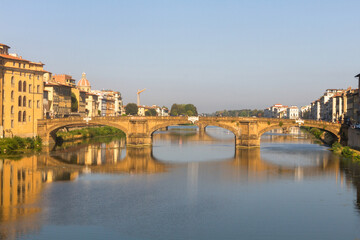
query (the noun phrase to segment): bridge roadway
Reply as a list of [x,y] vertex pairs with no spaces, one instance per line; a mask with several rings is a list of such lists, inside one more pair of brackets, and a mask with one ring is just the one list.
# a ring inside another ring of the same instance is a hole
[[[37,135],[41,137],[45,145],[50,145],[55,143],[56,132],[61,128],[75,126],[92,126],[96,125],[111,126],[122,130],[126,135],[126,145],[131,146],[140,147],[151,146],[152,142],[152,134],[159,129],[171,126],[191,123],[188,117],[134,117],[136,116],[126,117],[121,116],[117,117],[104,117],[82,118],[78,117],[57,119],[48,119],[38,120],[37,131]],[[204,133],[206,126],[217,126],[229,130],[234,134],[236,147],[256,147],[260,146],[260,139],[261,135],[273,129],[283,128],[287,128],[300,125],[295,120],[287,119],[259,118],[223,117],[199,117],[195,123],[199,128],[200,133]],[[314,127],[331,133],[340,141],[340,132],[341,124],[310,120],[304,120],[303,126]]]

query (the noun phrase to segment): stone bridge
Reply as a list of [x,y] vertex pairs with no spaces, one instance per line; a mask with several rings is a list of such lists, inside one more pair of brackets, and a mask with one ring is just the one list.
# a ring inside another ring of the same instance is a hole
[[[122,130],[126,135],[126,142],[128,146],[151,146],[152,142],[152,134],[159,129],[171,126],[191,123],[188,117],[107,117],[79,118],[80,117],[73,118],[51,119],[38,120],[37,133],[43,140],[44,145],[55,143],[56,132],[61,128],[75,126],[96,126],[100,125],[107,126],[111,126]],[[199,128],[200,133],[204,132],[207,126],[217,126],[231,131],[234,135],[235,139],[235,143],[237,147],[256,147],[260,146],[260,138],[264,133],[274,129],[283,128],[287,128],[300,125],[295,120],[285,119],[259,118],[223,117],[199,117],[195,123]],[[341,125],[327,122],[309,120],[305,120],[301,125],[320,129],[331,133],[340,141],[340,131]]]

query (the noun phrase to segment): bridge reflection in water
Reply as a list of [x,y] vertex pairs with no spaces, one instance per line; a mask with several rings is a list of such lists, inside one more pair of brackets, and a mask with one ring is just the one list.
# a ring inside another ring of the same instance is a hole
[[[15,238],[19,234],[29,232],[38,231],[41,225],[41,219],[38,213],[42,211],[41,206],[37,205],[42,188],[51,182],[56,181],[73,180],[82,174],[97,173],[119,174],[123,173],[136,174],[151,174],[168,172],[173,168],[186,166],[188,191],[189,197],[195,200],[198,186],[198,176],[202,169],[206,169],[206,173],[211,173],[226,181],[243,182],[259,182],[282,178],[301,180],[308,177],[328,175],[337,175],[337,183],[349,185],[354,184],[357,190],[357,205],[360,210],[360,183],[355,176],[360,176],[360,167],[354,168],[349,172],[349,167],[332,154],[319,154],[315,156],[315,165],[295,166],[288,166],[280,165],[270,159],[263,159],[262,154],[266,149],[266,144],[264,148],[242,149],[236,149],[232,158],[209,162],[170,163],[164,159],[158,159],[153,153],[153,148],[125,148],[125,139],[118,139],[106,143],[102,142],[76,146],[57,152],[31,156],[16,160],[4,159],[0,161],[0,181],[1,187],[0,191],[1,207],[0,217],[1,221],[0,239]],[[175,131],[164,134],[156,134],[153,139],[158,142],[171,140],[173,144],[178,143],[188,144],[201,141],[210,143],[218,141],[210,133],[200,134],[190,131],[183,133]],[[287,143],[293,141],[294,137],[287,135],[264,135],[262,143]],[[295,141],[301,143],[309,140],[300,138]],[[235,140],[223,139],[224,143]],[[26,221],[21,220],[26,217]]]

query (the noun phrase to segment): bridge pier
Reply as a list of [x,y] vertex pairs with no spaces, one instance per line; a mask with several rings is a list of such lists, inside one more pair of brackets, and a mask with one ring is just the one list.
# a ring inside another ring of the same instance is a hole
[[204,134],[206,130],[205,129],[207,125],[203,124],[197,124],[197,126],[199,130],[198,130],[200,135]]
[[126,143],[127,147],[148,147],[152,146],[152,137],[147,135],[148,134],[139,133],[135,133],[133,134],[129,134],[126,138]]
[[236,137],[235,141],[236,147],[237,148],[245,148],[260,147],[260,137],[259,137],[256,135],[249,135],[243,134],[239,136],[241,137]]

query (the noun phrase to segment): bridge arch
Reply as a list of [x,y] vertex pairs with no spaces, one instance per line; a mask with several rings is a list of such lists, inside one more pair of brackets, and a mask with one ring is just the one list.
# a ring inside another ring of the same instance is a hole
[[199,127],[199,131],[203,131],[201,129],[205,130],[208,126],[213,126],[222,128],[227,130],[233,133],[234,134],[234,138],[239,137],[241,134],[241,130],[239,129],[237,129],[232,126],[231,126],[217,122],[215,121],[216,122],[206,123],[207,124],[201,123],[197,123],[195,124]]
[[171,126],[176,126],[188,124],[190,122],[187,120],[182,120],[178,121],[175,121],[167,123],[163,123],[157,124],[151,127],[148,132],[149,132],[149,137],[152,137],[154,133],[160,129],[165,128]]
[[42,136],[38,135],[43,138],[47,143],[55,143],[56,141],[56,133],[61,129],[65,127],[72,127],[77,126],[81,127],[102,126],[107,126],[116,128],[124,132],[127,137],[128,133],[128,129],[125,127],[115,122],[109,121],[96,121],[87,122],[82,119],[74,118],[69,118],[65,121],[60,121],[57,119],[55,119],[54,124],[50,125],[44,132]]
[[[322,127],[317,124],[318,125],[310,124],[305,124],[307,123],[303,124],[300,126],[306,127],[316,128],[329,133],[333,136],[338,140],[340,139],[340,137],[338,129],[337,129],[323,125]],[[265,133],[272,130],[277,129],[293,127],[299,127],[299,125],[296,123],[291,124],[288,123],[284,123],[284,124],[280,126],[279,124],[271,124],[267,127],[264,128],[259,131],[258,134],[259,138]]]

